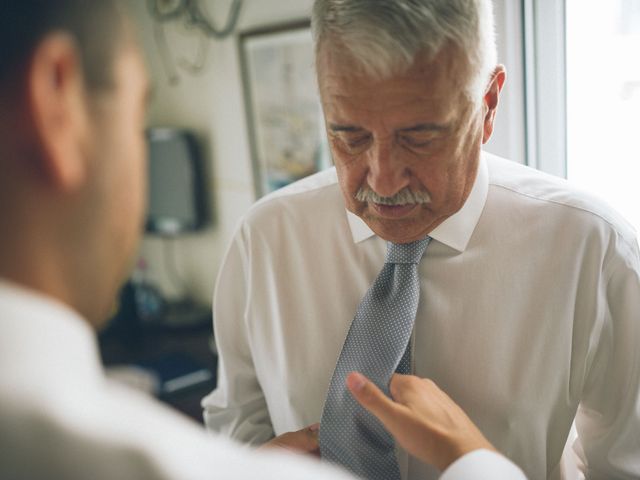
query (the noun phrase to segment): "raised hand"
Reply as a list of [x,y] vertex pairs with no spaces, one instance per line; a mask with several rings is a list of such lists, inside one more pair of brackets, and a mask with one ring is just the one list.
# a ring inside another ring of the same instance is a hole
[[380,420],[403,448],[411,455],[442,470],[465,454],[478,449],[486,449],[495,451],[495,449],[460,407],[432,381],[414,376],[395,374],[392,378],[390,385],[391,400],[380,389],[360,373],[352,372],[347,378],[347,386],[358,402]]

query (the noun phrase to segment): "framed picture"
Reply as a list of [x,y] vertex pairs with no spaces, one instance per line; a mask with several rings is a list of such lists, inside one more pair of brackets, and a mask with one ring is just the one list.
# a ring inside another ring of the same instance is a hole
[[315,74],[313,44],[308,20],[291,24],[245,32],[239,37],[243,79],[256,193],[259,197],[304,177],[329,167],[330,163]]

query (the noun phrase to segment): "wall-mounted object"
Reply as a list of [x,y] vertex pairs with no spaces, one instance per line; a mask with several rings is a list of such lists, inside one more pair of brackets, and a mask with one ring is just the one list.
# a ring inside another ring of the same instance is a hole
[[203,160],[195,136],[189,131],[171,128],[152,128],[147,131],[149,162],[149,192],[146,231],[150,233],[170,236],[198,230],[205,226],[208,218],[205,198],[206,198]]
[[328,167],[330,163],[315,74],[313,44],[308,20],[289,24],[244,32],[239,37],[239,47],[241,59],[248,129],[251,144],[256,197],[261,196],[306,176]]
[[[244,0],[233,0],[230,6],[228,15],[222,27],[218,28],[214,19],[206,13],[202,5],[202,0],[147,0],[147,8],[154,22],[154,36],[166,74],[171,85],[177,85],[180,81],[178,66],[190,74],[198,74],[204,70],[209,56],[209,40],[224,40],[234,33],[238,23]],[[170,24],[182,26],[187,34],[198,36],[200,40],[193,59],[188,59],[181,55],[176,56],[170,47],[165,30],[165,26]]]
[[205,15],[200,4],[202,0],[148,0],[147,4],[148,8],[154,19],[162,22],[182,20],[190,26],[198,29],[207,36],[217,39],[223,39],[232,34],[238,22],[243,0],[233,0],[229,11],[229,15],[223,27],[218,29],[212,21]]

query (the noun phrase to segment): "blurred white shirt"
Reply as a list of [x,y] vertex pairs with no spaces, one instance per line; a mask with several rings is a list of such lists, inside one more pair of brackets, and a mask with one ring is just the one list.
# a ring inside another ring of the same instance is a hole
[[142,394],[108,381],[104,376],[97,349],[94,332],[78,315],[62,304],[38,294],[0,280],[0,479],[127,480],[174,479],[184,480],[241,479],[347,479],[351,477],[313,461],[294,455],[258,453],[207,433],[203,428]]
[[[432,379],[467,412],[491,442],[534,479],[559,478],[565,467],[578,459],[588,478],[639,478],[640,472],[640,267],[635,231],[605,204],[559,179],[484,153],[477,178],[465,206],[430,233],[433,239],[420,264],[421,296],[414,331],[414,374]],[[330,379],[356,308],[383,266],[387,244],[345,208],[334,169],[307,178],[262,199],[243,219],[222,265],[214,300],[214,323],[220,357],[218,388],[203,401],[207,426],[242,441],[257,443],[319,421]],[[438,472],[399,452],[404,478],[425,480],[438,477]],[[562,455],[574,418],[579,432],[579,443]]]

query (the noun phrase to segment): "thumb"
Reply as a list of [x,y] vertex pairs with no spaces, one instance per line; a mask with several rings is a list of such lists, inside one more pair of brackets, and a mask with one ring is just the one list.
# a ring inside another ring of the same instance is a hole
[[347,386],[351,393],[358,402],[381,421],[388,429],[390,423],[393,424],[395,414],[398,406],[379,389],[376,385],[361,374],[357,372],[353,372],[348,375],[346,380]]

